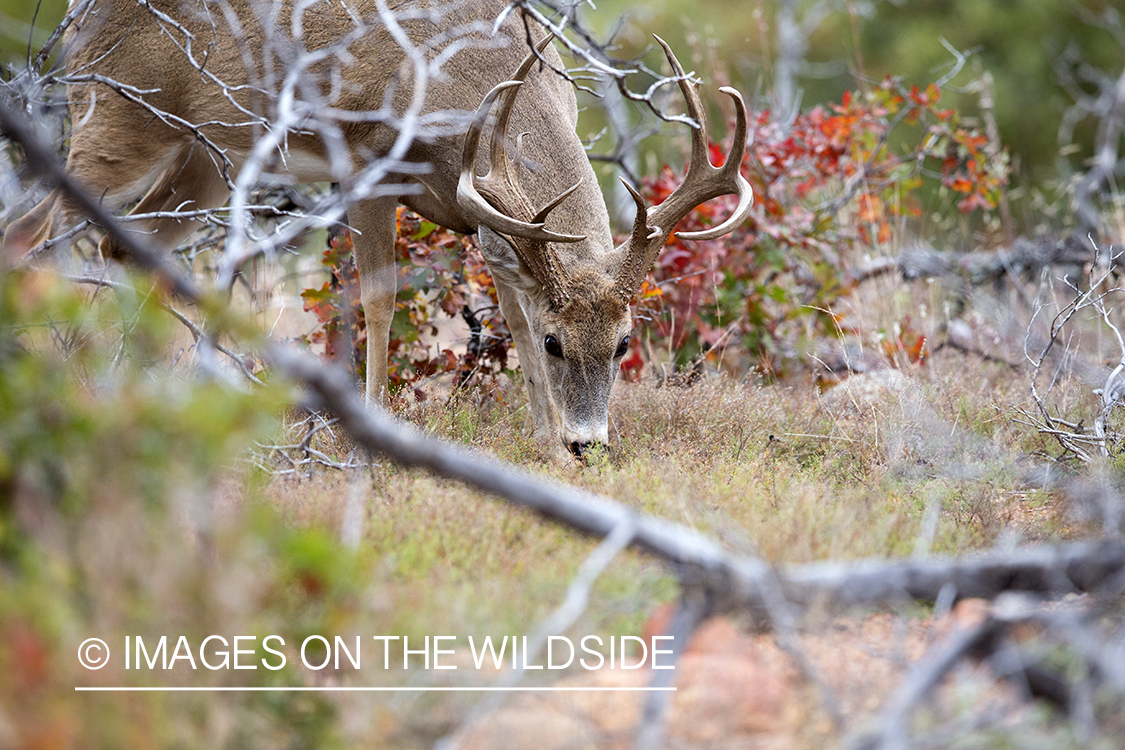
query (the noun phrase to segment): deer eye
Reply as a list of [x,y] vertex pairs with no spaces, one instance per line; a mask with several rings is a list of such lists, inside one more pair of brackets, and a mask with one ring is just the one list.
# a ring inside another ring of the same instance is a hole
[[624,356],[628,349],[630,341],[630,336],[626,335],[622,340],[617,349],[614,356],[616,358]]
[[562,358],[563,354],[559,343],[553,335],[547,335],[545,339],[545,349],[547,353],[555,357]]

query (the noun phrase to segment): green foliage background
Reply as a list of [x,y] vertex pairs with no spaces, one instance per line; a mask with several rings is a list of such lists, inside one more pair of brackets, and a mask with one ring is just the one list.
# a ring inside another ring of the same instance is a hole
[[[974,61],[953,83],[965,84],[974,76],[976,64],[993,75],[1000,138],[1016,157],[1014,181],[1046,184],[1057,176],[1057,126],[1071,100],[1058,84],[1054,63],[1071,46],[1085,61],[1117,75],[1124,52],[1109,32],[1084,21],[1083,15],[1101,15],[1108,7],[1125,11],[1125,5],[1111,0],[1006,0],[998,3],[973,0],[906,0],[874,3],[872,16],[840,12],[830,15],[810,39],[807,59],[817,66],[816,77],[807,74],[800,81],[805,109],[824,101],[838,101],[841,95],[864,81],[877,82],[889,74],[922,85],[944,74],[954,59],[941,43],[942,38],[961,51],[975,50]],[[762,35],[776,15],[777,0],[740,1],[736,0],[660,0],[640,6],[630,0],[606,0],[590,18],[600,29],[609,30],[623,14],[629,18],[620,37],[623,53],[637,53],[649,42],[652,31],[663,35],[675,49],[702,48],[699,41],[706,40],[715,58],[729,66],[732,83],[745,92],[769,92],[774,56],[772,31]],[[968,114],[978,111],[978,95],[968,93],[943,100],[943,104]],[[1089,155],[1092,131],[1079,130],[1080,155]],[[703,73],[707,61],[697,54],[691,62]],[[812,2],[797,2],[798,14]]]
[[33,56],[47,39],[54,28],[65,16],[68,0],[0,0],[0,62],[5,63],[28,57],[29,42]]
[[[967,83],[974,74],[974,64],[991,73],[995,82],[996,115],[1002,141],[1014,155],[1014,183],[1049,186],[1058,175],[1056,136],[1060,119],[1072,100],[1058,85],[1054,64],[1069,47],[1094,66],[1117,73],[1124,52],[1110,33],[1085,21],[1082,14],[1100,15],[1108,8],[1125,11],[1120,0],[1006,0],[997,3],[974,0],[885,0],[871,4],[872,14],[862,15],[862,3],[848,3],[857,13],[837,12],[829,16],[809,41],[808,61],[819,66],[800,81],[805,109],[819,102],[838,101],[843,92],[857,88],[857,79],[876,82],[888,74],[924,85],[945,71],[953,59],[941,42],[942,38],[960,50],[977,49],[974,61],[955,82]],[[651,33],[660,33],[677,49],[711,50],[706,53],[729,68],[732,81],[745,92],[769,92],[774,54],[771,24],[776,15],[777,0],[660,0],[643,4],[630,0],[605,0],[596,11],[585,10],[587,22],[605,33],[625,18],[619,40],[624,54],[636,54],[651,42]],[[66,0],[0,0],[0,57],[9,60],[26,57],[29,36],[38,46],[65,12]],[[978,95],[951,96],[945,103],[969,115],[977,111]],[[1080,128],[1076,136],[1080,150],[1070,158],[1076,164],[1091,153],[1092,129]],[[699,53],[691,63],[703,73],[709,64]],[[798,14],[811,2],[797,2]],[[35,33],[29,32],[35,17]]]

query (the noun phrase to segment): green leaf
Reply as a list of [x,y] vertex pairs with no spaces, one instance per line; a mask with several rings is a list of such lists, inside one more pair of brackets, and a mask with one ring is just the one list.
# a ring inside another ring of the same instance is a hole
[[416,241],[423,240],[439,228],[437,224],[423,219],[420,225],[418,232],[413,235],[412,239]]

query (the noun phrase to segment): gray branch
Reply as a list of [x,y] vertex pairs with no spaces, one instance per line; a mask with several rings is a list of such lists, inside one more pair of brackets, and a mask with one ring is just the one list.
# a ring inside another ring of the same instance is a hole
[[[359,446],[409,467],[423,468],[442,477],[454,479],[575,530],[601,539],[616,534],[591,564],[592,571],[628,537],[632,545],[672,565],[686,594],[673,626],[677,656],[697,624],[709,614],[748,610],[761,624],[789,627],[798,615],[811,608],[870,606],[910,600],[920,601],[972,597],[991,599],[1010,591],[1055,595],[1085,591],[1117,596],[1125,576],[1125,540],[1115,539],[1036,547],[958,558],[795,565],[775,569],[763,560],[728,553],[718,542],[688,527],[646,515],[610,499],[546,481],[529,472],[465,448],[440,442],[378,409],[367,407],[349,374],[291,346],[272,343],[264,352],[277,371],[304,387],[313,406],[331,411]],[[134,262],[158,276],[164,284],[190,302],[206,302],[196,286],[179,275],[156,250],[106,212],[66,175],[54,152],[40,142],[20,116],[0,104],[0,130],[21,144],[46,181],[59,187],[120,242]],[[985,627],[959,638],[913,670],[900,700],[890,705],[885,715],[888,729],[878,739],[905,737],[910,711],[956,662],[972,653],[993,631]],[[636,740],[639,748],[658,747],[663,734],[664,696],[651,696]],[[1121,659],[1099,652],[1091,656],[1116,665]],[[1020,668],[1021,679],[1030,679],[1030,671]]]
[[1080,266],[1094,260],[1094,250],[1086,239],[1076,233],[1059,240],[1047,238],[1036,239],[1018,238],[1010,248],[993,251],[982,251],[961,253],[940,251],[930,245],[918,245],[906,248],[896,257],[880,258],[855,271],[852,275],[853,283],[861,283],[875,277],[897,272],[906,280],[930,278],[947,278],[960,279],[973,286],[979,286],[1009,276],[1035,276],[1044,268],[1056,266]]
[[[896,562],[823,563],[786,567],[775,571],[763,560],[728,554],[719,543],[694,529],[640,513],[616,501],[544,480],[524,470],[470,450],[438,441],[378,409],[368,408],[348,374],[306,352],[274,342],[264,350],[265,358],[291,379],[309,389],[316,406],[332,411],[359,446],[410,467],[422,468],[499,497],[587,535],[603,538],[622,527],[633,527],[632,545],[675,566],[683,583],[707,590],[711,612],[748,610],[765,624],[772,610],[763,593],[773,584],[788,603],[801,609],[812,605],[865,606],[900,600],[935,601],[943,587],[954,585],[959,597],[993,598],[1006,590],[1056,594],[1095,590],[1102,582],[1125,571],[1125,541],[1092,541],[987,554],[975,557]],[[56,155],[33,135],[20,116],[0,105],[0,129],[22,144],[47,181],[59,186],[95,220],[119,240],[134,262],[158,276],[166,285],[191,302],[204,301],[196,286],[176,273],[159,252],[128,231],[66,176]]]

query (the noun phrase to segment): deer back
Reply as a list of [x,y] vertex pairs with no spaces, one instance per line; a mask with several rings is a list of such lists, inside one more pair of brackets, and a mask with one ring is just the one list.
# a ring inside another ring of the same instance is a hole
[[[318,2],[295,13],[293,1],[231,0],[219,3],[196,0],[96,0],[66,35],[72,119],[85,134],[76,144],[114,144],[114,133],[141,129],[155,160],[159,151],[199,138],[239,165],[265,130],[276,125],[288,84],[293,96],[309,106],[308,120],[293,122],[282,146],[272,156],[271,172],[290,172],[301,181],[342,180],[346,175],[332,172],[324,136],[309,123],[315,116],[331,122],[347,148],[350,171],[386,154],[400,133],[402,116],[421,92],[425,99],[417,115],[423,121],[407,159],[431,166],[421,180],[426,192],[405,201],[453,229],[472,233],[478,227],[458,210],[456,197],[465,127],[473,111],[492,87],[505,80],[527,54],[526,30],[513,16],[493,36],[490,22],[506,7],[504,2],[463,3],[444,8],[440,15],[418,12],[424,4],[399,1],[387,3],[399,29],[390,29],[371,0],[342,3]],[[612,250],[607,212],[586,154],[575,133],[577,110],[573,86],[543,65],[536,65],[521,90],[512,117],[512,131],[529,134],[522,139],[523,186],[537,206],[579,181],[581,187],[552,214],[552,222],[596,239],[567,249],[576,259]],[[428,61],[444,58],[431,75],[419,76],[401,41]],[[550,46],[541,53],[547,65],[562,69],[558,54]],[[92,158],[112,169],[112,152]],[[479,170],[487,170],[487,154],[480,153]]]

